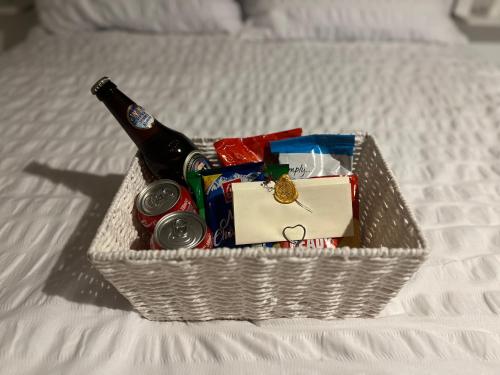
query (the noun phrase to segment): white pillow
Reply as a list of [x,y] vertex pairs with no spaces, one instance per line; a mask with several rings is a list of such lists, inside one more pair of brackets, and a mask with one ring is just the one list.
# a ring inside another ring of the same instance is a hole
[[451,7],[453,0],[241,0],[244,12],[248,18],[249,24],[261,30],[261,34],[270,37],[285,39],[319,39],[341,41],[355,41],[359,40],[370,41],[380,40],[393,41],[412,41],[454,43],[464,43],[466,39],[457,28],[451,18]]
[[151,32],[227,32],[232,33],[240,30],[242,23],[239,5],[233,0],[36,0],[37,7],[41,23],[52,32],[59,33],[74,31],[105,29],[116,29]]

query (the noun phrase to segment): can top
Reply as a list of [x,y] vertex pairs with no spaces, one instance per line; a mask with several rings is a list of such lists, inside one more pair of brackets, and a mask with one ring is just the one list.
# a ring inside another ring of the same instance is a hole
[[96,95],[99,91],[105,84],[109,82],[112,83],[109,77],[103,77],[97,81],[91,88],[91,93],[94,95]]
[[181,195],[180,187],[176,182],[166,179],[154,181],[139,193],[136,199],[136,207],[139,212],[148,216],[153,216],[165,213],[175,206],[179,200]]
[[197,246],[202,241],[206,234],[207,228],[206,224],[198,215],[191,212],[182,211],[178,211],[169,214],[162,218],[157,224],[154,231],[154,238],[159,245],[164,249],[193,248]]

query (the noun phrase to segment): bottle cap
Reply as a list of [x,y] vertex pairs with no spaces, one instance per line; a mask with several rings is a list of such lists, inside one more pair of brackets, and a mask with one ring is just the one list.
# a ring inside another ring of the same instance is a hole
[[96,95],[99,91],[106,83],[111,82],[110,78],[108,77],[103,77],[97,81],[92,87],[91,89],[91,93],[94,95]]

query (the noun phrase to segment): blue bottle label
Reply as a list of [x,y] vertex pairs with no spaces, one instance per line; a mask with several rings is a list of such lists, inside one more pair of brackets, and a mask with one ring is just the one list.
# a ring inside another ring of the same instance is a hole
[[135,104],[133,104],[128,107],[127,112],[127,116],[128,120],[132,126],[138,129],[149,129],[153,127],[154,119],[151,115],[144,110],[144,108]]

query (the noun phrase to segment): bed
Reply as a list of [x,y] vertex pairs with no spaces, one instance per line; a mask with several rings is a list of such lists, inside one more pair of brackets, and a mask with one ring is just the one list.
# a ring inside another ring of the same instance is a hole
[[[209,373],[224,374],[273,372],[291,374],[314,373],[419,374],[426,373],[499,374],[500,362],[500,68],[466,57],[467,46],[401,42],[367,41],[278,40],[222,34],[150,33],[116,30],[49,33],[39,28],[24,44],[0,56],[0,282],[0,374],[100,374]],[[363,130],[374,134],[427,238],[432,252],[428,260],[376,319],[327,321],[307,319],[281,319],[269,321],[150,322],[131,309],[130,304],[90,266],[85,254],[134,154],[134,146],[102,105],[88,91],[93,82],[104,74],[112,77],[119,87],[166,124],[193,136],[251,135],[300,126],[308,132]]]

